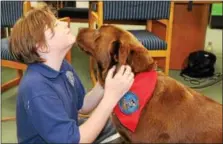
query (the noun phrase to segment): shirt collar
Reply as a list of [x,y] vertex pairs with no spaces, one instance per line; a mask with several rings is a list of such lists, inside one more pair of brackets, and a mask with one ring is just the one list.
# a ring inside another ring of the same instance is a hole
[[63,73],[65,68],[64,67],[64,61],[61,66],[60,71],[57,71],[50,67],[42,63],[38,63],[30,64],[29,66],[30,68],[36,70],[34,71],[38,72],[44,76],[50,78],[55,78],[61,74],[62,73]]

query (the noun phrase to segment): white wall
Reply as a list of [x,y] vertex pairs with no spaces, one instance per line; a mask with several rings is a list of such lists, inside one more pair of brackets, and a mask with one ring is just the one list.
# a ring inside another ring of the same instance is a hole
[[223,39],[222,34],[222,30],[218,29],[210,29],[208,26],[207,30],[206,35],[205,45],[206,47],[208,42],[212,42],[213,48],[213,53],[215,53],[218,57],[222,57],[222,37]]
[[88,1],[77,1],[76,3],[76,7],[88,8]]

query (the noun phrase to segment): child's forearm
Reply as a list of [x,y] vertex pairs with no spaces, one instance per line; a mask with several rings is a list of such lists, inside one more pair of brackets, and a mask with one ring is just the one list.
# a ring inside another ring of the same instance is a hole
[[95,109],[98,104],[101,100],[103,96],[104,92],[104,90],[100,85],[98,82],[95,87],[85,96],[83,106],[79,112],[79,113],[83,114],[87,114],[91,112],[94,108]]
[[100,133],[107,121],[115,105],[115,102],[111,103],[103,99],[102,99],[100,103],[94,111],[86,122],[80,126],[80,143],[92,143]]

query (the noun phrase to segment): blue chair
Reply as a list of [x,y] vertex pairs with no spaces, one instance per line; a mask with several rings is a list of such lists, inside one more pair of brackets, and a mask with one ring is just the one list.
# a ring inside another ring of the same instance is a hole
[[[170,57],[171,47],[172,29],[173,19],[174,1],[102,1],[96,2],[90,2],[89,13],[89,27],[93,28],[101,26],[107,22],[117,24],[115,23],[128,24],[133,22],[140,23],[146,23],[146,30],[128,30],[140,41],[141,41],[144,46],[150,53],[151,57],[158,57],[165,58],[165,66],[164,71],[168,76],[169,70]],[[155,35],[152,31],[152,27],[153,21],[156,21],[166,26],[166,38],[164,39],[159,38],[159,36]],[[96,79],[94,69],[94,62],[93,58],[90,58],[90,67],[91,79],[95,85]]]
[[[1,28],[6,28],[8,29],[8,33],[10,33],[11,29],[17,20],[26,12],[30,9],[31,9],[31,5],[30,2],[26,1],[27,2],[19,1],[2,1],[1,4]],[[26,65],[17,61],[16,60],[10,53],[8,47],[8,38],[5,38],[1,40],[1,59],[2,67],[6,67],[16,69],[17,71],[17,77],[14,79],[1,85],[1,92],[3,92],[8,89],[18,84],[23,74],[23,72],[26,68]]]
[[[7,28],[9,33],[15,22],[26,12],[30,9],[31,9],[31,5],[30,2],[26,1],[27,2],[19,1],[1,1],[1,28]],[[19,62],[10,54],[9,49],[8,38],[5,38],[1,39],[1,59],[2,67],[6,67],[16,69],[17,71],[17,77],[14,79],[1,85],[1,92],[3,92],[8,89],[19,84],[21,77],[22,79],[23,72],[26,68],[27,66],[24,64]],[[1,120],[2,121],[16,120],[15,119],[15,117],[6,117]]]

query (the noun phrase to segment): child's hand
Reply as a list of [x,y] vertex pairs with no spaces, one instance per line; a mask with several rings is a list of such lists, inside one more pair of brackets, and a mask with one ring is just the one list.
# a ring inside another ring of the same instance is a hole
[[115,67],[114,67],[110,69],[106,78],[105,85],[105,92],[104,99],[108,100],[109,102],[115,105],[117,104],[117,103],[131,87],[134,81],[134,74],[133,74],[130,66],[121,66],[121,67],[114,77],[113,76],[114,70],[115,72]]

